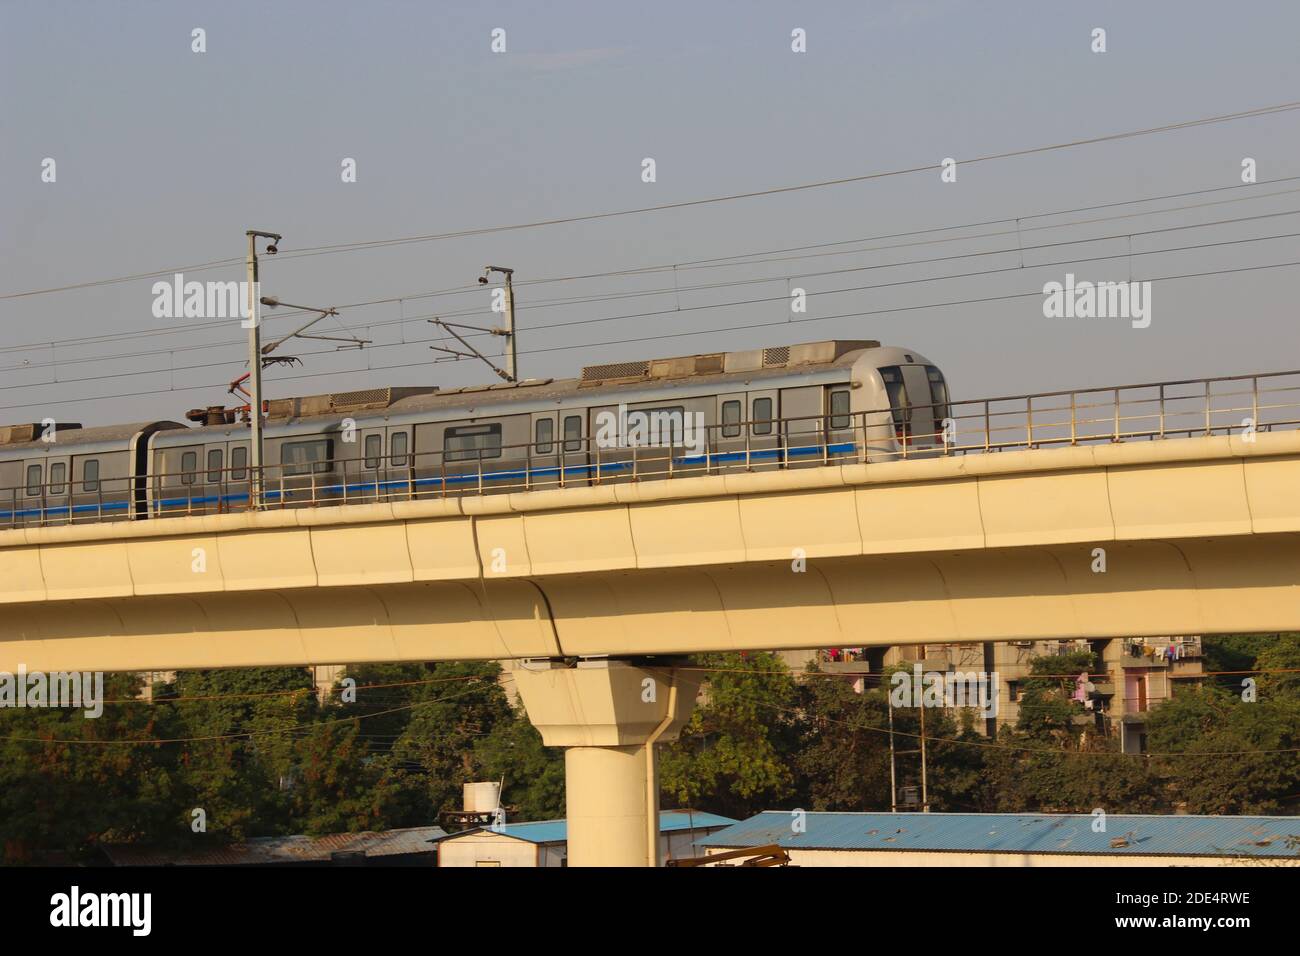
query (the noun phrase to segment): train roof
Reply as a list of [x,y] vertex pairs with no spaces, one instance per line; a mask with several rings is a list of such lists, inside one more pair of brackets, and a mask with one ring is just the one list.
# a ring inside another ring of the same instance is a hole
[[[714,387],[806,376],[815,380],[834,370],[852,365],[864,351],[881,349],[883,362],[923,360],[919,353],[882,345],[875,340],[830,340],[777,347],[585,366],[579,377],[562,379],[547,378],[447,388],[432,386],[395,386],[268,400],[267,428],[270,432],[285,435],[310,432],[322,420],[354,415],[410,421],[430,412],[450,412],[470,418],[491,416],[496,409],[510,409],[512,414],[544,409],[575,397],[595,400],[594,404],[653,401],[663,396],[662,389]],[[161,435],[155,442],[173,446],[209,435],[243,433],[248,426],[244,422],[187,428],[185,434]]]
[[39,449],[57,454],[58,449],[72,445],[81,446],[126,442],[140,432],[188,427],[181,423],[163,420],[84,427],[78,424],[69,426],[56,425],[55,440],[50,442],[42,440],[43,425],[38,423],[6,426],[0,427],[0,451]]
[[880,348],[880,342],[865,340],[830,340],[789,346],[604,364],[584,367],[579,378],[538,379],[442,389],[433,386],[373,389],[269,401],[268,419],[282,422],[364,411],[385,411],[390,415],[449,408],[479,408],[489,405],[557,401],[597,389],[627,392],[670,381],[686,384],[713,383],[782,377],[850,363],[849,357],[867,349]]

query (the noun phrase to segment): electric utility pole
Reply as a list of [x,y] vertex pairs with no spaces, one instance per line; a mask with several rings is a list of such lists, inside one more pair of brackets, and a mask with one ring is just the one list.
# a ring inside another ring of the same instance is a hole
[[[466,351],[460,351],[442,346],[429,346],[432,350],[443,352],[454,360],[464,358],[477,359],[485,363],[505,382],[518,382],[517,351],[515,328],[515,308],[512,283],[513,268],[487,265],[478,279],[479,285],[487,285],[492,272],[501,273],[504,277],[503,301],[505,317],[504,328],[485,328],[446,321],[437,317],[427,320],[432,324],[439,326],[456,339]],[[506,338],[506,370],[501,369],[455,330],[466,329]]]
[[278,253],[277,243],[283,238],[278,234],[248,229],[246,235],[248,242],[247,264],[248,306],[247,326],[249,330],[249,358],[250,402],[249,411],[250,437],[249,505],[252,510],[261,509],[263,496],[262,389],[262,357],[260,339],[259,267],[255,240],[262,238],[270,240],[266,249],[268,256]]

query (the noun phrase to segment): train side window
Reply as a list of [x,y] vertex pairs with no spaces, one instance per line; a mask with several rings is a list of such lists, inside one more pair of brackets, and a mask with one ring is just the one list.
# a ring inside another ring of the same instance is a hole
[[390,438],[391,465],[395,468],[401,468],[407,466],[408,436],[407,432],[393,432]]
[[231,480],[237,482],[246,480],[247,476],[247,472],[248,456],[249,452],[247,447],[238,446],[231,449],[230,463],[231,465]]
[[29,496],[40,496],[42,491],[42,475],[43,469],[41,464],[32,464],[27,467],[26,472],[26,494]]
[[722,409],[722,438],[734,438],[741,435],[741,403],[738,399],[723,402]]
[[364,444],[364,467],[368,469],[379,469],[382,453],[382,436],[378,434],[371,434],[366,436]]
[[461,461],[501,457],[502,426],[498,423],[484,425],[462,426],[447,428],[444,433],[444,457],[446,461]]
[[83,460],[82,479],[82,488],[83,492],[97,492],[99,489],[99,461],[96,459]]
[[772,433],[773,403],[772,398],[755,398],[752,405],[752,424],[751,428],[754,435],[767,435]]
[[197,462],[197,452],[190,451],[183,453],[181,461],[181,484],[190,485],[194,484],[196,480]]
[[672,406],[628,411],[626,416],[627,438],[629,444],[656,446],[679,444],[684,441],[685,420],[685,410],[683,406]]
[[830,391],[830,428],[836,430],[847,429],[851,427],[850,401],[850,393],[848,389],[838,389]]
[[312,473],[327,473],[332,470],[333,446],[333,439],[319,439],[315,440],[284,443],[281,447],[281,463],[284,475],[289,476],[306,475]]
[[207,483],[220,483],[222,479],[223,454],[223,450],[219,448],[216,448],[207,450]]
[[50,465],[49,479],[50,481],[50,494],[55,495],[62,495],[66,489],[67,469],[67,465],[63,462],[55,462]]
[[537,419],[535,426],[535,453],[539,455],[551,454],[554,449],[554,421],[550,418]]
[[565,439],[563,447],[566,452],[582,450],[582,416],[567,416],[564,420],[563,434]]

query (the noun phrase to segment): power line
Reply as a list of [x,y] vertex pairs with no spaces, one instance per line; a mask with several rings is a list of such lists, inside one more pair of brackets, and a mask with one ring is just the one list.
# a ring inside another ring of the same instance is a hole
[[[597,213],[442,233],[308,247],[280,254],[287,258],[295,258],[483,235],[593,221],[716,204],[863,182],[942,169],[942,164],[933,163],[878,172],[691,200]],[[1129,139],[1179,130],[1300,110],[1300,100],[1265,107],[1151,127],[978,156],[958,161],[958,166],[963,166]],[[160,276],[186,269],[170,268],[150,272],[1,295],[0,300],[22,298]],[[228,258],[188,267],[188,271],[197,272],[239,262],[239,258]]]
[[[1251,184],[1241,183],[1121,201],[895,233],[672,263],[519,281],[518,286],[528,286],[604,278],[629,277],[671,271],[734,267],[830,256],[850,255],[1019,234],[1042,230],[1052,230],[1129,218],[1139,218],[1293,194],[1299,189],[1278,190],[1203,203],[1194,203],[1118,215],[919,241],[887,244],[860,249],[814,253],[808,255],[760,259],[755,258],[783,253],[926,235],[1097,210],[1297,181],[1300,175],[1266,180]],[[0,346],[0,352],[34,351],[48,348],[178,334],[228,325],[229,319],[190,323],[161,329],[152,327],[12,345]],[[350,309],[445,296],[481,293],[482,285],[472,284],[336,305],[335,309]],[[291,308],[273,316],[263,316],[265,322],[307,314]],[[445,316],[485,314],[481,309],[441,313]],[[395,323],[389,321],[366,324],[367,329]],[[154,350],[151,354],[167,354],[181,348]],[[534,310],[540,303],[532,302],[527,306]],[[654,291],[626,295],[658,294]],[[780,281],[776,278],[750,281]],[[690,291],[690,286],[672,291]]]
[[[810,279],[849,273],[890,269],[1092,243],[1248,222],[1300,214],[1298,209],[1203,223],[1196,223],[1080,239],[1074,239],[906,261],[858,266],[794,275],[751,278],[668,289],[643,290],[627,293],[602,294],[534,303],[531,310],[660,295]],[[1292,233],[1099,256],[1076,258],[878,284],[809,292],[809,296],[835,294],[1036,269],[1073,263],[1121,259],[1180,252],[1277,239],[1295,238],[1297,234]],[[173,355],[183,352],[238,347],[237,340],[176,347],[0,367],[0,371],[23,371],[42,368],[57,368],[122,360],[134,360],[153,355]],[[715,308],[765,303],[788,298],[784,295],[727,302],[545,324],[532,327],[534,331]],[[432,314],[361,324],[344,329],[350,331],[408,324],[433,319],[485,314],[478,309]],[[78,379],[64,379],[53,382],[0,386],[0,390],[109,379],[152,373],[135,371]],[[227,366],[233,359],[171,368],[170,372]],[[436,340],[428,339],[371,345],[372,350],[422,344]],[[301,353],[300,358],[336,354],[337,349]],[[488,332],[466,333],[466,338],[484,337]]]
[[430,700],[417,702],[371,713],[352,715],[335,719],[294,725],[289,727],[248,730],[235,733],[211,735],[196,737],[164,738],[56,738],[9,736],[0,737],[0,741],[48,744],[152,746],[168,744],[211,742],[292,733],[393,714],[448,701],[477,692],[480,688],[472,687],[465,690]]
[[[538,354],[579,349],[593,349],[612,345],[635,344],[651,341],[791,325],[958,306],[1043,296],[1041,289],[1025,292],[945,301],[823,316],[811,316],[800,318],[663,334],[600,342],[588,342],[571,345],[522,350],[520,354]],[[165,388],[123,393],[0,406],[0,411],[36,407],[49,407],[77,403],[183,392],[223,387],[228,383],[215,382],[201,385]],[[1161,282],[1300,266],[1300,260],[1255,266],[1240,267],[1164,276],[1153,276],[1139,281]],[[427,368],[430,362],[422,361],[382,366],[361,370],[346,370],[285,376],[277,382],[418,367]]]

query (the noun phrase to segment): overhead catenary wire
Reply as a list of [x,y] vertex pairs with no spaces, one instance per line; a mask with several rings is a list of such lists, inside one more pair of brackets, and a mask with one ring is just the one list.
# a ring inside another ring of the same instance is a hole
[[[942,169],[942,163],[928,163],[884,171],[663,204],[450,232],[309,247],[282,253],[287,259],[491,234],[600,220],[689,208],[864,182]],[[1197,127],[1285,113],[1300,109],[1300,100],[1157,126],[981,155],[958,160],[958,166],[965,166],[1109,142],[1113,142]],[[22,298],[166,275],[186,269],[169,268],[149,272],[0,295],[0,300]],[[240,262],[238,256],[190,266],[187,271],[196,272]]]
[[[1250,216],[1077,239],[1073,239],[897,262],[845,267],[817,272],[757,277],[681,287],[564,298],[530,303],[530,311],[580,304],[592,304],[661,295],[776,283],[786,283],[837,275],[925,265],[1028,251],[1112,241],[1142,236],[1236,224],[1300,214],[1300,208]],[[813,296],[859,291],[1044,268],[1059,265],[1174,253],[1295,237],[1295,232],[1149,250],[1129,251],[1107,256],[1083,257],[956,274],[925,277],[875,285],[851,287],[840,290],[816,290],[807,294]],[[195,351],[242,347],[242,341],[229,341],[6,366],[0,366],[0,371],[25,371],[42,368],[57,368]],[[619,316],[610,316],[535,325],[533,331],[698,310],[765,303],[787,299],[788,295],[692,306]],[[444,318],[492,314],[484,309],[433,313],[364,324],[367,330]],[[228,360],[174,368],[181,371],[230,365]],[[433,339],[369,345],[373,349],[428,343]],[[0,389],[75,383],[80,379],[64,379],[57,382],[4,386]],[[306,357],[336,354],[340,349],[327,349],[299,354]],[[464,338],[482,338],[491,332],[467,332]],[[101,378],[128,377],[142,372],[115,373]]]
[[[1169,199],[1239,190],[1300,180],[1300,174],[1251,183],[1240,183],[1148,197],[994,219],[822,243],[647,266],[520,280],[515,284],[520,287],[604,278],[632,277],[676,270],[737,267],[821,257],[847,255],[998,237],[1023,232],[1060,229],[1122,219],[1147,217],[1292,194],[1300,189],[1290,189],[1132,213],[991,232],[882,245],[860,249],[822,252],[801,256],[760,259],[754,257],[823,248],[956,231],[1029,219],[1047,218],[1101,209],[1163,201]],[[190,333],[201,329],[227,326],[229,320],[215,319],[161,328],[149,326],[136,329],[0,346],[0,352],[22,352],[61,346],[120,341],[131,338]],[[481,293],[482,285],[470,284],[336,305],[337,310],[403,303],[410,300]],[[287,319],[306,313],[295,308],[263,316],[263,322]],[[443,315],[485,314],[477,309]],[[537,308],[537,302],[529,302],[529,309]]]
[[[1022,292],[817,316],[804,316],[773,321],[682,331],[613,340],[519,350],[521,356],[654,341],[806,323],[1002,301],[1042,296],[1042,289]],[[226,386],[225,381],[199,385],[161,388],[124,393],[1,405],[0,411],[38,407],[47,407],[123,398],[211,389]],[[1285,262],[1149,277],[1134,281],[1162,282],[1300,266],[1300,259]],[[549,327],[637,318],[681,312],[755,304],[773,299],[757,299],[582,320],[572,323],[557,323]],[[428,360],[371,367],[365,370],[347,369],[277,377],[277,382],[427,366],[431,364]],[[990,270],[962,275],[934,277],[839,290],[819,291],[808,295],[825,295],[976,276],[1008,271],[1023,272],[1016,269]],[[56,384],[80,383],[151,374],[138,371],[62,381]],[[1074,258],[1040,265],[1047,266],[1126,257],[1126,253],[1115,256]],[[175,368],[171,371],[187,371],[230,364],[219,362]],[[0,391],[16,388],[32,389],[57,383],[0,386]],[[374,346],[380,348],[422,344],[416,341]],[[1236,243],[1289,237],[1270,236],[1247,240],[1231,240]],[[305,357],[333,352],[303,353]],[[1156,250],[1152,254],[1179,250]]]

